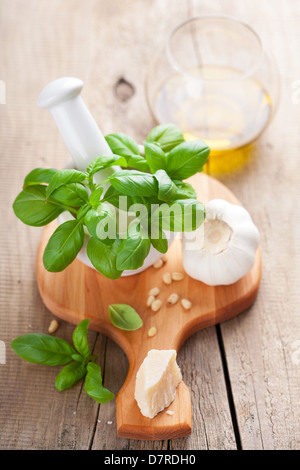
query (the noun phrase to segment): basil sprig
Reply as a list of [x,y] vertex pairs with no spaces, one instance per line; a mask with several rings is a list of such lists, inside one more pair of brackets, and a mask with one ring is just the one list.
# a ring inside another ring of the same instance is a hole
[[[86,393],[99,403],[106,403],[114,398],[114,394],[105,388],[102,383],[101,367],[95,363],[96,356],[92,355],[89,346],[87,336],[90,319],[83,319],[76,327],[73,332],[72,339],[73,344],[71,345],[64,339],[41,333],[37,333],[25,334],[18,337],[11,342],[11,346],[17,355],[28,362],[47,365],[48,366],[64,366],[56,377],[55,386],[57,390],[62,391],[70,388],[75,385],[78,381],[84,377],[84,385]],[[109,317],[113,325],[123,330],[132,331],[138,329],[143,325],[143,321],[135,310],[128,305],[124,304],[109,305]]]
[[[67,211],[72,215],[73,219],[63,223],[52,234],[44,251],[43,260],[45,268],[52,272],[60,272],[72,263],[83,246],[86,233],[90,235],[87,245],[87,254],[94,267],[102,274],[111,279],[118,279],[126,269],[135,270],[142,266],[152,246],[163,254],[169,249],[165,231],[194,231],[203,223],[205,216],[204,206],[197,198],[194,188],[185,180],[196,173],[201,171],[209,156],[209,148],[202,140],[185,141],[179,128],[172,124],[158,126],[151,130],[146,138],[142,149],[132,138],[122,133],[108,134],[106,139],[112,151],[112,155],[101,155],[94,159],[84,172],[73,169],[62,170],[37,168],[31,171],[24,179],[23,189],[12,204],[15,215],[25,224],[38,227],[45,226],[58,217],[62,212]],[[136,213],[133,231],[129,224],[120,233],[120,214]],[[107,167],[121,167],[104,180],[99,182],[99,172]]]

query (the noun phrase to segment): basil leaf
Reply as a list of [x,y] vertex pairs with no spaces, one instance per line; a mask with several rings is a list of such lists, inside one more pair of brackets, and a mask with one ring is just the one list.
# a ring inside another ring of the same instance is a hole
[[81,206],[83,204],[88,201],[89,197],[86,188],[82,184],[76,183],[71,183],[60,187],[53,192],[51,198],[63,205],[75,207]]
[[72,361],[72,355],[76,353],[72,346],[68,343],[65,340],[40,333],[33,333],[22,335],[12,341],[11,346],[18,356],[29,362],[43,364],[51,366],[63,365]]
[[51,272],[58,272],[64,270],[67,266],[73,262],[83,245],[84,237],[83,225],[82,220],[72,220],[63,223],[57,228],[50,238],[44,252],[43,258],[43,262],[46,269]]
[[122,194],[130,196],[152,196],[157,195],[158,185],[157,187],[157,182],[153,175],[135,170],[123,170],[116,172],[110,177],[110,182],[113,187]]
[[[135,202],[132,197],[131,198],[128,194],[127,196],[122,194],[112,186],[109,186],[104,196],[104,200],[108,202],[114,206],[118,208],[120,208],[120,203],[122,200],[124,204],[125,201],[124,207],[122,207],[122,210],[124,210],[128,211],[131,205],[135,203]],[[139,202],[143,203],[141,198]],[[120,197],[122,197],[121,201],[120,198]]]
[[167,252],[168,250],[168,241],[164,233],[163,234],[160,238],[151,238],[151,243],[156,250],[163,254]]
[[155,127],[151,130],[146,139],[146,142],[154,142],[159,143],[164,152],[168,152],[178,145],[185,141],[182,133],[180,129],[176,125],[170,124],[164,124]]
[[144,148],[145,146],[145,157],[152,173],[155,173],[157,170],[162,169],[166,169],[167,164],[166,160],[166,156],[164,152],[160,146],[156,143],[145,143]]
[[189,183],[183,182],[179,180],[173,180],[174,184],[176,185],[177,189],[176,196],[175,194],[174,199],[189,199],[189,198],[193,199],[197,199],[197,195],[195,190],[194,189]]
[[[125,134],[121,133],[115,133],[113,134],[108,134],[105,138],[111,149],[114,153],[121,156],[126,158],[127,163],[128,167],[134,168],[144,172],[149,171],[149,167],[144,157],[140,155],[139,147],[133,139]],[[124,164],[119,166],[125,166]]]
[[118,155],[113,155],[105,156],[107,155],[102,155],[100,156],[95,158],[87,168],[87,172],[89,176],[93,176],[94,174],[102,169],[109,167],[114,165],[127,166],[127,162],[125,158]]
[[62,391],[70,388],[74,385],[86,374],[87,368],[84,364],[78,362],[74,362],[64,367],[56,377],[55,386],[57,390]]
[[40,227],[46,225],[59,216],[65,209],[61,207],[51,199],[46,200],[46,186],[40,185],[33,185],[27,187],[17,196],[13,204],[13,209],[16,216],[24,223],[31,226]]
[[176,186],[168,175],[165,170],[161,169],[163,170],[158,170],[154,175],[156,179],[158,182],[158,199],[165,202],[173,200],[175,196],[177,193],[177,188]]
[[77,170],[73,169],[64,169],[60,170],[57,170],[55,174],[53,176],[46,190],[46,197],[49,198],[53,191],[62,186],[71,183],[79,182],[83,182],[86,178],[86,174]]
[[23,185],[23,189],[31,185],[33,185],[41,183],[47,183],[49,184],[53,176],[57,171],[56,169],[52,169],[36,168],[31,171],[25,178]]
[[135,310],[131,306],[124,304],[113,304],[109,306],[109,317],[112,324],[116,327],[123,330],[130,331],[137,330],[144,324],[141,318]]
[[82,363],[84,362],[84,358],[79,354],[76,354],[76,353],[72,355],[72,359],[75,361]]
[[101,204],[97,210],[92,209],[88,211],[85,217],[84,222],[91,236],[97,238],[106,244],[111,245],[113,244],[116,238],[117,234],[117,228],[116,213],[114,209],[106,204]]
[[82,205],[79,209],[77,213],[77,219],[78,221],[83,218],[84,218],[87,213],[91,208],[90,204],[88,203],[83,205]]
[[112,400],[114,398],[114,394],[107,389],[102,386],[101,369],[99,365],[92,362],[87,364],[87,373],[85,379],[85,391],[88,395],[99,403],[105,403]]
[[202,170],[202,169],[208,158],[210,151],[209,147],[202,141],[198,140],[185,142],[175,147],[167,156],[167,165],[166,170],[169,176],[173,179],[183,180]]
[[98,187],[90,193],[89,202],[92,207],[97,208],[100,203],[100,200],[104,190],[103,186],[99,186],[101,187]]
[[122,133],[112,133],[114,134],[109,134],[105,136],[106,141],[114,154],[119,155],[123,157],[132,157],[136,155],[140,156],[139,148],[135,141],[127,135]]
[[137,232],[134,234],[130,235],[123,239],[121,243],[117,252],[116,261],[116,265],[117,269],[122,270],[134,270],[139,268],[144,265],[144,261],[150,251],[151,243],[149,238],[145,238]]
[[178,200],[170,204],[163,204],[153,211],[152,220],[156,223],[160,223],[163,230],[179,232],[189,232],[198,228],[203,222],[205,218],[205,210],[202,203],[193,199],[184,199],[182,200]]
[[73,332],[72,338],[74,346],[78,352],[79,353],[85,358],[89,356],[90,355],[90,351],[87,338],[87,334],[90,321],[90,319],[84,319],[77,325]]
[[148,164],[144,157],[140,155],[136,155],[131,157],[127,159],[128,167],[139,170],[143,172],[148,172],[149,170],[150,169]]
[[93,237],[89,241],[87,245],[87,254],[91,262],[96,269],[102,274],[107,277],[111,279],[118,279],[121,275],[123,271],[118,269],[116,265],[116,257],[117,251],[121,243],[121,239],[117,238],[112,246],[107,246],[101,241]]

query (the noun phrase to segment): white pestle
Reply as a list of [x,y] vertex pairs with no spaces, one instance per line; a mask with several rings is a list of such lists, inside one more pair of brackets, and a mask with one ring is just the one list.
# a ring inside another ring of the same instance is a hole
[[[38,99],[38,105],[43,108],[49,109],[53,117],[65,143],[71,155],[75,168],[84,172],[93,159],[100,155],[110,155],[112,152],[104,137],[80,95],[84,83],[80,79],[69,77],[61,78],[49,83],[41,93]],[[152,246],[142,268],[132,271],[124,271],[122,277],[136,274],[143,271],[163,255]],[[104,180],[121,167],[115,166],[100,171],[95,175],[94,180],[97,183]],[[87,239],[85,239],[85,244],[76,257],[89,267],[95,269],[91,263],[87,255],[86,248]],[[65,211],[58,218],[59,224],[72,219],[71,213]],[[173,242],[174,236],[173,231],[170,235],[169,243]],[[141,153],[143,153],[144,147],[140,146]]]
[[[50,82],[42,91],[38,99],[38,107],[49,109],[54,119],[62,137],[71,155],[75,168],[84,172],[93,159],[100,155],[111,155],[112,152],[109,146],[94,119],[80,95],[81,91],[83,87],[83,83],[80,79],[71,77],[65,77]],[[103,170],[97,174],[97,180],[104,180],[120,167],[115,166],[110,168]]]

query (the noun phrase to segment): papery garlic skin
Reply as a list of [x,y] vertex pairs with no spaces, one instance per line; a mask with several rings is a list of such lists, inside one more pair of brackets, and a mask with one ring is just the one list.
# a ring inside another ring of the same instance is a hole
[[234,204],[222,199],[214,199],[205,204],[206,215],[205,222],[195,231],[191,234],[183,234],[182,243],[183,268],[189,276],[206,284],[211,286],[222,285],[229,285],[236,282],[248,273],[253,267],[260,237],[259,232],[248,211],[241,206]]

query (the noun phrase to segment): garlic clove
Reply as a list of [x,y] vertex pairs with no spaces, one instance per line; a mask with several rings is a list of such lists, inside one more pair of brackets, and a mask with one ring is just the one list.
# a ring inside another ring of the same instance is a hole
[[247,210],[241,206],[233,204],[221,199],[216,199],[209,201],[206,205],[206,218],[204,223],[191,235],[183,234],[182,243],[183,267],[187,274],[191,277],[212,286],[219,285],[229,285],[235,283],[244,276],[252,269],[255,259],[256,253],[259,243],[259,232]]

